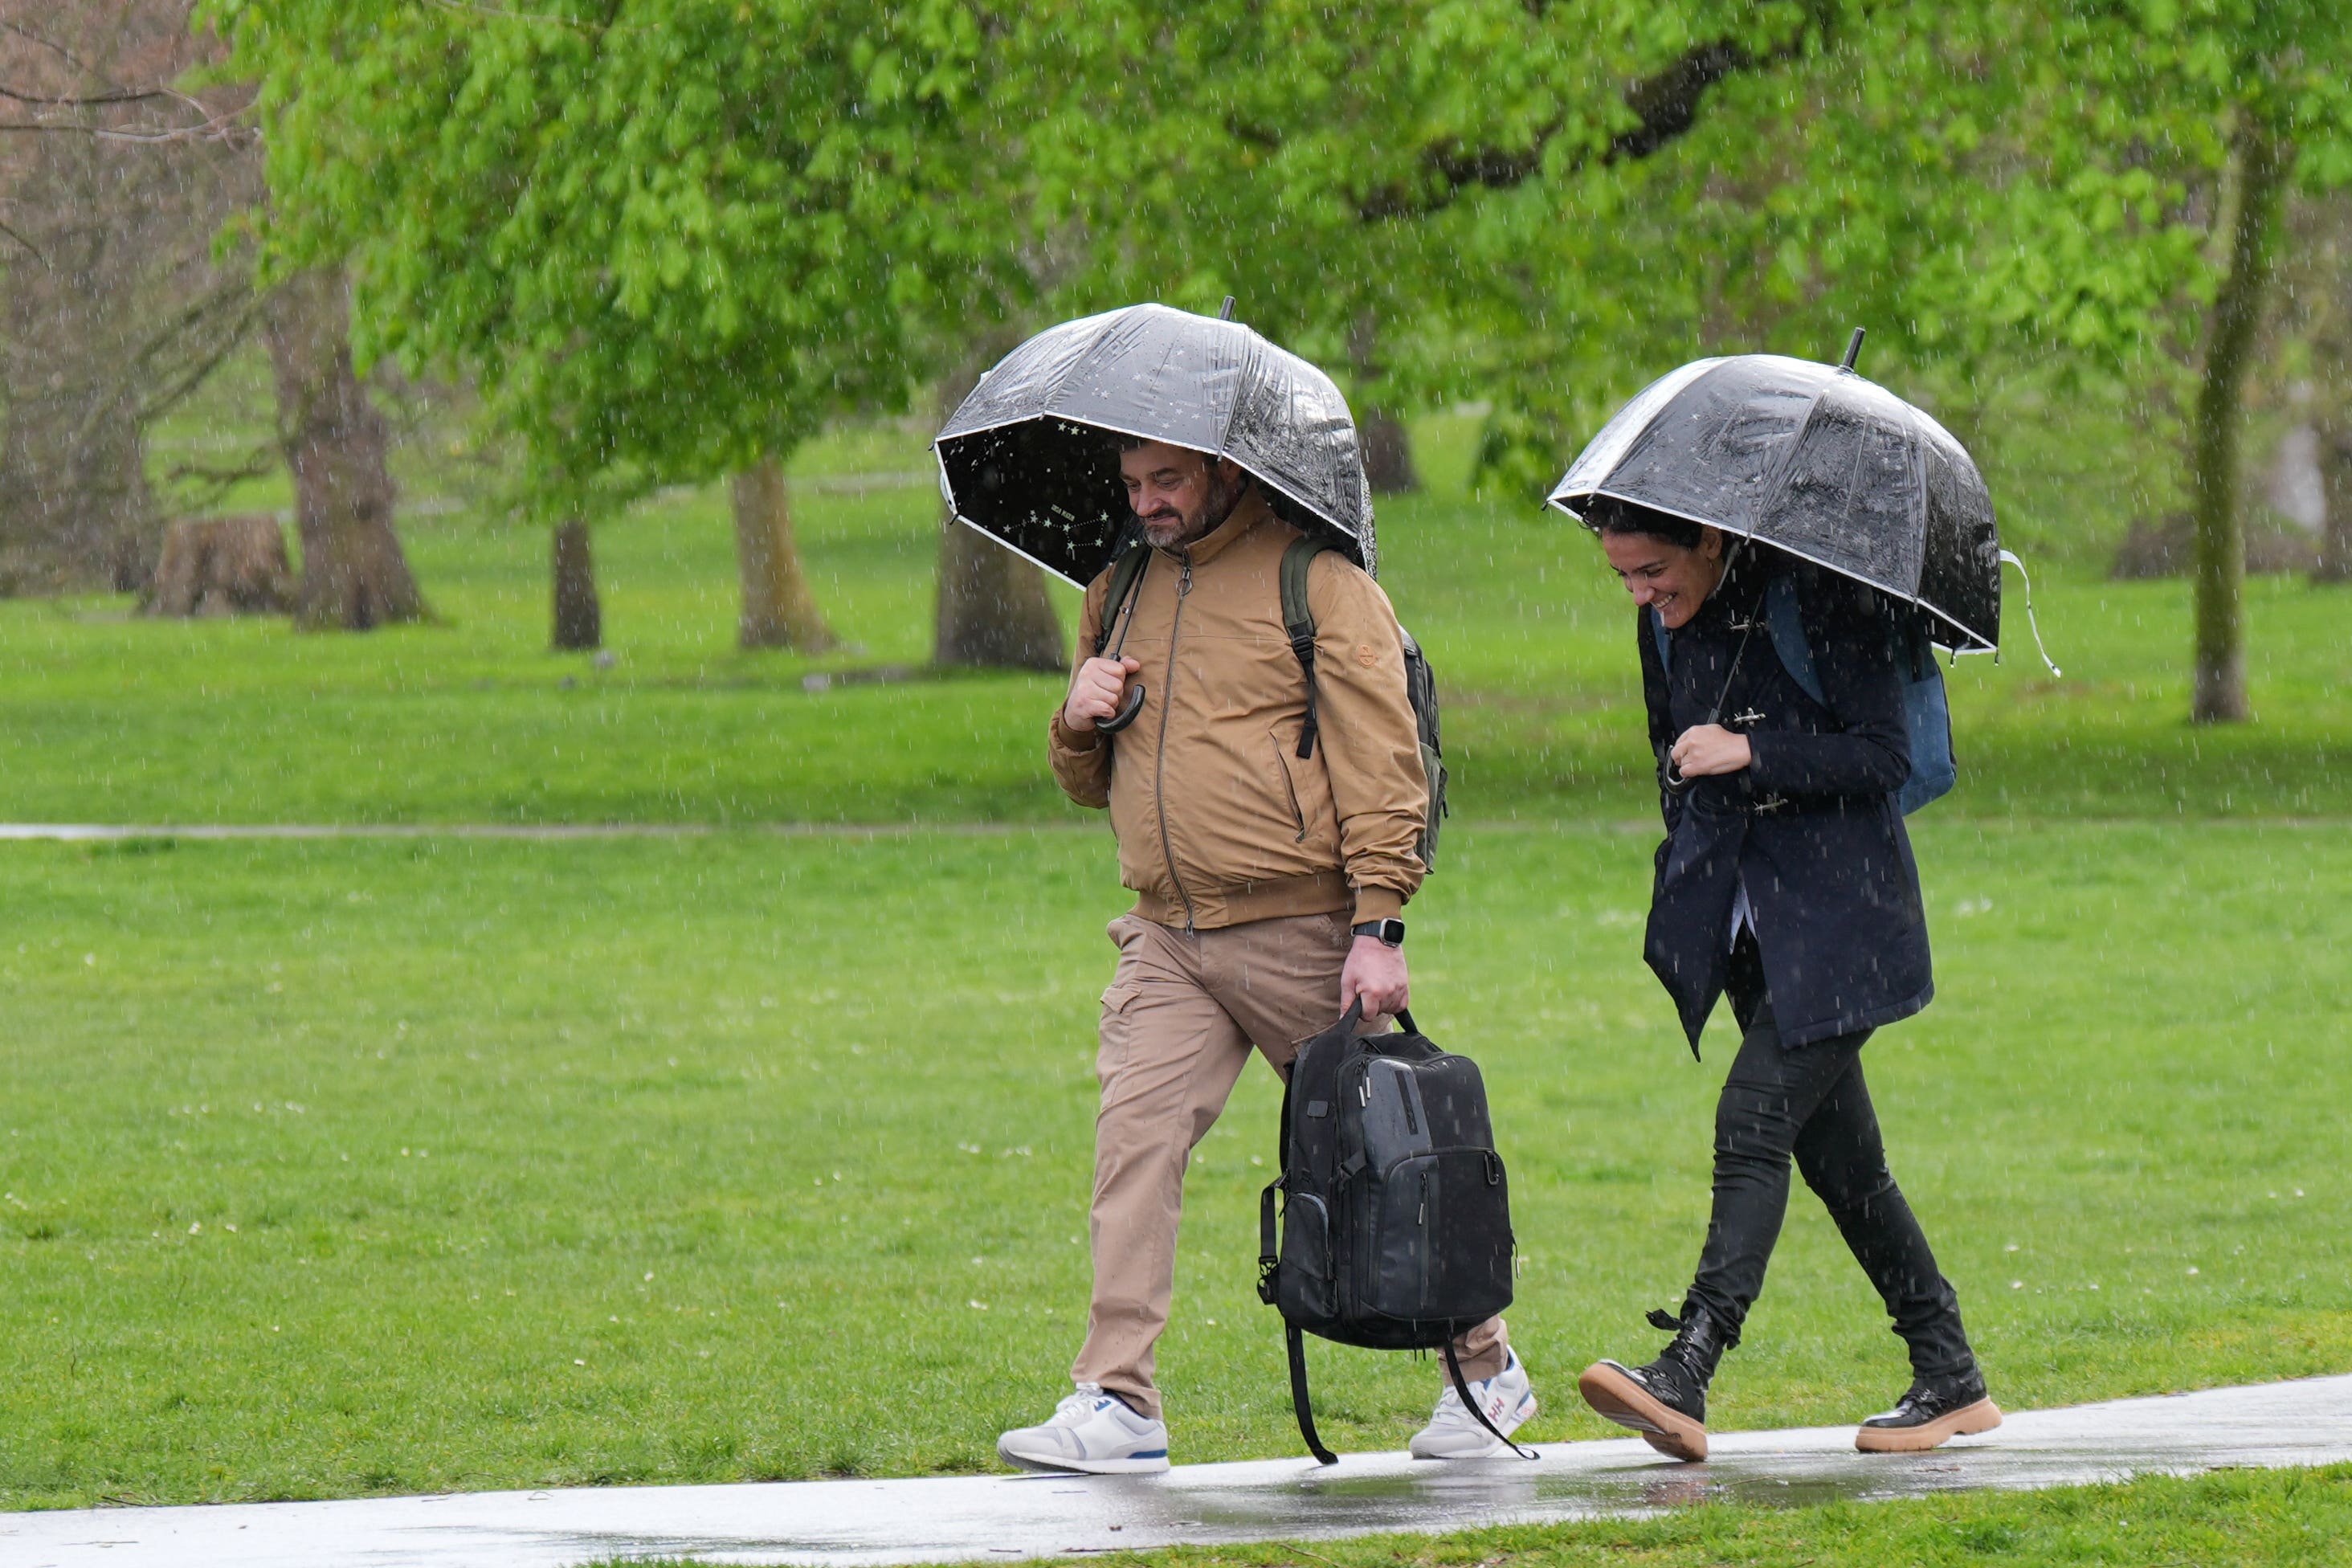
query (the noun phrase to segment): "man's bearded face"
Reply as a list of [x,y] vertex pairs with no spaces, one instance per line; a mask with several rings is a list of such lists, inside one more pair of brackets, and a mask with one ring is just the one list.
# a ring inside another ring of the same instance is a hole
[[1247,474],[1231,460],[1215,461],[1204,453],[1154,441],[1120,454],[1120,469],[1129,501],[1151,545],[1163,550],[1180,549],[1205,536],[1227,520],[1250,481]]

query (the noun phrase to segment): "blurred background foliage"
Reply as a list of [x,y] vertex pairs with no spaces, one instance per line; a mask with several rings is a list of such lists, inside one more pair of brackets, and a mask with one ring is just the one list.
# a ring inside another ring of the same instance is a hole
[[[1937,413],[1985,464],[2011,542],[2085,567],[2194,577],[2188,707],[2200,721],[2246,719],[2244,571],[2352,572],[2352,377],[2345,362],[2347,14],[2318,0],[2135,0],[2129,4],[1433,0],[1136,5],[1129,0],[518,0],[513,5],[352,0],[0,0],[0,91],[16,122],[0,146],[6,439],[0,490],[0,588],[21,595],[108,587],[154,607],[287,608],[307,627],[362,627],[434,614],[399,539],[421,507],[459,507],[549,530],[551,643],[593,649],[604,640],[592,531],[667,487],[730,483],[742,647],[823,651],[842,642],[800,560],[787,470],[814,437],[908,417],[880,471],[920,470],[922,433],[1012,342],[1055,320],[1147,298],[1209,310],[1228,292],[1260,331],[1333,369],[1355,401],[1378,488],[1422,486],[1410,422],[1467,409],[1478,426],[1465,486],[1494,497],[1532,497],[1632,390],[1688,357],[1759,349],[1826,358],[1867,325],[1866,372]],[[933,554],[929,663],[1051,668],[1066,653],[1045,592],[1030,570],[942,527]],[[278,563],[261,532],[167,539],[174,522],[290,504],[297,537]]]

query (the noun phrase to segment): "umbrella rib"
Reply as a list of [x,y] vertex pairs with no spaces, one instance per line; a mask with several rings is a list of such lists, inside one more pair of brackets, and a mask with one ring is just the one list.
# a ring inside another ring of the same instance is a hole
[[1087,585],[1009,541],[1002,535],[992,531],[959,512],[954,521],[1032,563],[1049,574],[1083,592]]
[[1815,387],[1808,402],[1806,410],[1785,450],[1780,454],[1770,479],[1755,506],[1752,516],[1759,523],[1784,495],[1798,454],[1818,410],[1826,389],[1824,384]]

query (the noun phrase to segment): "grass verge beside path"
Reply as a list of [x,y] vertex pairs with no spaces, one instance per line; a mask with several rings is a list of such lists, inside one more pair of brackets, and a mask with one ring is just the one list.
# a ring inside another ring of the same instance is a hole
[[[2352,1537],[2352,1465],[2316,1469],[2234,1472],[2025,1493],[1969,1493],[1929,1499],[1780,1509],[1700,1504],[1659,1518],[1471,1531],[1434,1537],[1383,1536],[1336,1541],[1095,1554],[1062,1563],[1114,1563],[1121,1568],[1975,1568],[1989,1563],[2109,1568],[2336,1568]],[[687,1568],[685,1560],[667,1564],[632,1558],[631,1568]]]
[[[801,497],[797,519],[811,576],[835,628],[863,648],[815,658],[736,650],[732,536],[719,491],[668,497],[597,532],[611,665],[547,651],[547,540],[538,531],[450,518],[411,522],[404,539],[443,624],[349,636],[296,635],[281,621],[163,622],[133,617],[127,600],[0,604],[0,819],[58,822],[1049,821],[1073,817],[1043,767],[1043,725],[1063,686],[1058,675],[927,675],[937,497],[920,486]],[[2193,729],[2187,724],[2188,595],[2183,583],[2109,584],[2076,570],[2042,578],[2038,605],[2065,680],[2041,670],[2013,601],[2004,664],[1971,658],[1950,673],[1963,782],[1938,816],[2352,816],[2352,593],[2270,578],[2248,584],[2249,666],[2257,724]],[[1629,605],[1583,531],[1551,513],[1427,495],[1381,502],[1383,583],[1437,665],[1456,812],[1465,817],[1610,820],[1653,814]],[[892,679],[806,689],[807,680],[853,671]]]
[[[1050,1409],[1083,1323],[1095,1002],[1110,967],[1101,924],[1120,907],[1105,834],[912,834],[839,840],[728,834],[664,841],[16,844],[0,847],[0,973],[12,1002],[0,1147],[0,1500],[13,1506],[289,1498],[603,1482],[690,1481],[987,1468],[996,1431]],[[1897,1170],[1937,1242],[2002,1400],[2023,1406],[2352,1369],[2352,1199],[2343,1107],[2352,1096],[2352,984],[2351,830],[1979,823],[1947,818],[1918,833],[1938,948],[1939,1001],[1872,1046],[1868,1060]],[[1638,954],[1650,837],[1597,828],[1462,831],[1414,913],[1417,1013],[1487,1068],[1526,1264],[1512,1327],[1547,1399],[1538,1441],[1605,1433],[1572,1397],[1579,1365],[1655,1344],[1639,1316],[1680,1289],[1704,1226],[1710,1110],[1729,1041],[1694,1067]],[[1255,1069],[1195,1162],[1164,1373],[1180,1459],[1294,1452],[1276,1324],[1252,1290],[1256,1193],[1268,1175],[1276,1085]],[[1724,1427],[1843,1422],[1883,1406],[1904,1382],[1899,1349],[1826,1218],[1801,1194],[1770,1284],[1714,1401]],[[1428,1365],[1317,1344],[1325,1434],[1347,1447],[1398,1447],[1436,1393]]]

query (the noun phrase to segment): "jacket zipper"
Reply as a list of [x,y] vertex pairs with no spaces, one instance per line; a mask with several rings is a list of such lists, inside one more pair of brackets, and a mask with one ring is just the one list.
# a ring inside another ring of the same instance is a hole
[[1159,742],[1155,758],[1155,795],[1163,849],[1171,883],[1185,908],[1187,933],[1195,931],[1195,910],[1178,873],[1167,814],[1164,789],[1164,767],[1169,718],[1172,710],[1173,681],[1182,609],[1192,584],[1192,568],[1189,560],[1182,563],[1179,587],[1179,600],[1171,622],[1168,671],[1161,701]]

